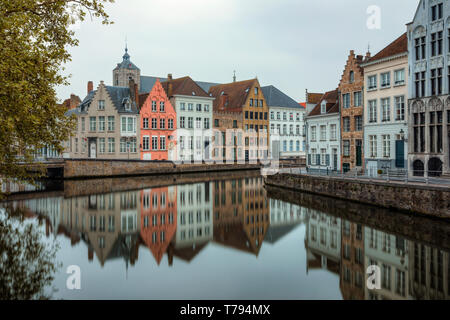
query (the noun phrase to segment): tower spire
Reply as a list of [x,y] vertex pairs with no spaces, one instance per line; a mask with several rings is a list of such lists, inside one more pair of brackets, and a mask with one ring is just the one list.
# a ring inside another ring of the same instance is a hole
[[236,72],[234,69],[233,82],[236,82]]

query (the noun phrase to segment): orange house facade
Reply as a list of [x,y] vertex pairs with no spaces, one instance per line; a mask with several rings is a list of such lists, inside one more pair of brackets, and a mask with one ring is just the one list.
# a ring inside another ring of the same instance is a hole
[[146,246],[150,249],[156,261],[159,265],[171,242],[175,234],[177,227],[177,187],[166,187],[141,191],[141,237]]
[[140,141],[141,160],[175,160],[176,140],[175,131],[177,127],[176,118],[176,112],[165,92],[159,80],[157,80],[150,93],[139,95],[140,113],[141,143]]

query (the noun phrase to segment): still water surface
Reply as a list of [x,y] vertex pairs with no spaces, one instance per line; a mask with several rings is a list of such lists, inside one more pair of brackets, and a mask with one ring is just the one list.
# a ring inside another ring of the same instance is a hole
[[[64,191],[54,193],[27,194],[2,206],[15,213],[13,218],[2,215],[2,219],[23,232],[17,236],[24,240],[31,236],[23,231],[24,226],[34,226],[33,247],[37,242],[48,255],[39,255],[55,267],[41,271],[48,274],[48,282],[30,285],[33,271],[28,270],[28,285],[39,294],[30,296],[36,299],[41,293],[54,299],[420,299],[448,299],[450,290],[450,256],[446,246],[422,241],[409,235],[389,233],[381,227],[375,228],[326,211],[285,201],[268,193],[260,176],[253,173],[243,173],[241,177],[209,179],[205,182],[183,184],[134,190],[86,194],[88,188],[81,190],[66,185]],[[381,290],[367,290],[365,271],[370,264],[381,267]],[[66,285],[67,268],[72,265],[79,266],[81,271],[81,290],[69,290]],[[12,236],[2,238],[1,250],[19,255],[20,250],[31,250],[26,245],[15,242]],[[9,262],[9,268],[23,274],[33,265],[25,256]],[[113,190],[132,188],[123,179],[111,183],[111,179],[104,183],[114,186]],[[3,281],[18,282],[20,275],[3,274]]]

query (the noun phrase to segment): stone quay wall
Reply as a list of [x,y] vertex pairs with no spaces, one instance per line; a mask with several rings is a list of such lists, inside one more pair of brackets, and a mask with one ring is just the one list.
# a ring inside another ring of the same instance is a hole
[[99,160],[95,159],[77,160],[66,159],[64,163],[64,179],[78,179],[108,177],[116,177],[148,175],[178,174],[208,172],[229,171],[254,170],[262,168],[260,164],[213,164],[176,164],[172,162],[164,161],[119,160]]
[[279,174],[266,177],[265,181],[266,185],[285,188],[347,200],[368,204],[390,209],[394,209],[412,213],[416,213],[441,218],[450,219],[450,188],[447,186],[431,186],[390,182],[380,182],[335,178],[288,174]]

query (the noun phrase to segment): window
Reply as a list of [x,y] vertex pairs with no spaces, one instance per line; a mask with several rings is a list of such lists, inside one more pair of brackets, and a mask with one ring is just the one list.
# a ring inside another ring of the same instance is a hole
[[395,109],[396,119],[397,121],[401,121],[405,120],[405,97],[403,96],[398,96],[400,97],[395,97]]
[[204,105],[204,110],[205,112],[209,112],[209,105],[207,104]]
[[362,106],[362,93],[360,90],[359,92],[355,92],[354,95],[354,106],[357,107]]
[[160,129],[165,129],[165,119],[161,118],[163,119],[160,119]]
[[350,118],[348,117],[343,117],[343,124],[344,132],[350,132]]
[[312,126],[311,129],[311,141],[316,141],[316,126]]
[[127,142],[126,138],[121,138],[120,141],[120,153],[127,153]]
[[330,127],[330,140],[334,141],[337,140],[337,136],[336,135],[337,131],[336,127],[337,128],[336,124],[331,124]]
[[431,56],[433,57],[442,55],[442,41],[443,33],[444,32],[440,31],[431,34]]
[[156,101],[152,101],[152,112],[157,112],[157,102]]
[[435,5],[431,7],[431,15],[432,21],[439,20],[437,19],[442,19],[443,15],[443,3],[442,3]]
[[161,136],[160,139],[160,150],[166,150],[166,138],[165,136]]
[[214,119],[214,127],[219,127],[220,126],[220,122],[219,119]]
[[349,79],[350,83],[353,83],[354,81],[354,71],[350,71]]
[[343,142],[343,146],[344,152],[343,152],[345,157],[349,157],[350,155],[350,141],[348,140],[344,140]]
[[115,117],[113,116],[108,116],[108,131],[111,132],[115,131]]
[[180,128],[185,128],[185,117],[180,117]]
[[377,121],[377,102],[376,100],[373,100],[369,101],[369,122],[372,123],[376,123]]
[[204,129],[209,129],[210,127],[210,125],[209,118],[204,118]]
[[382,109],[382,120],[383,122],[387,122],[390,121],[390,98],[383,98],[385,99],[381,99]]
[[371,76],[369,76],[368,79],[368,90],[373,90],[377,88],[377,76],[375,75]]
[[274,112],[272,112],[274,111],[270,112],[270,119],[273,120],[274,120],[275,116],[274,118]]
[[250,99],[249,105],[252,106],[253,106],[253,99]]
[[369,147],[370,157],[372,158],[376,158],[377,156],[377,136],[375,135],[369,135]]
[[192,103],[188,103],[188,111],[193,111],[193,104]]
[[362,116],[355,116],[355,131],[362,131],[363,129],[363,123]]
[[143,150],[146,151],[150,150],[150,137],[148,136],[144,136],[143,139]]
[[383,142],[383,157],[389,158],[390,156],[390,135],[384,135],[382,136]]
[[321,149],[321,165],[325,166],[326,164],[326,149]]
[[320,127],[320,140],[322,141],[326,140],[326,127],[327,126],[323,125],[321,126]]
[[188,117],[188,127],[189,129],[193,129],[193,117]]
[[98,110],[105,110],[105,100],[99,100],[98,103]]
[[415,93],[416,97],[421,97],[425,96],[425,72],[418,72],[416,73],[415,74]]
[[255,87],[254,91],[256,96],[258,95],[258,90],[259,92],[258,87]]
[[149,119],[147,118],[143,118],[143,129],[149,129]]
[[287,119],[287,114],[285,111],[283,114],[283,120],[286,121]]
[[400,69],[402,70],[396,70],[394,73],[394,79],[395,85],[401,85],[405,84],[405,69]]
[[416,38],[415,41],[415,55],[416,61],[426,59],[426,45],[425,40],[426,42],[426,37],[422,37],[420,38]]
[[165,103],[166,102],[162,101],[160,103],[160,112],[165,112]]
[[264,105],[264,102],[261,98],[259,105],[261,107],[265,106]]
[[320,163],[316,163],[317,158],[317,154],[316,149],[313,148],[311,151],[311,164],[318,164]]
[[430,79],[431,83],[431,95],[441,95],[442,93],[442,68],[438,68],[436,69],[432,69],[431,71],[431,75]]
[[185,103],[183,102],[181,103],[180,104],[180,109],[181,111],[185,111],[186,110]]
[[152,150],[158,150],[158,137],[154,136],[152,138]]
[[325,114],[326,112],[326,104],[324,100],[321,105],[321,114]]
[[344,108],[349,108],[350,106],[350,95],[348,92],[347,94],[343,94],[343,104]]
[[105,153],[106,151],[106,139],[104,138],[99,138],[99,153]]
[[390,72],[386,72],[388,73],[383,73],[380,75],[381,79],[381,88],[385,88],[390,87]]
[[90,131],[95,132],[96,130],[96,117],[90,117]]
[[281,119],[281,115],[280,112],[277,112],[277,120],[280,120]]
[[111,153],[115,153],[115,138],[108,138],[108,152]]
[[202,110],[202,105],[201,104],[197,104],[196,106],[196,110],[197,112],[201,112]]
[[99,130],[100,132],[104,132],[105,130],[105,117],[103,116],[99,116]]

